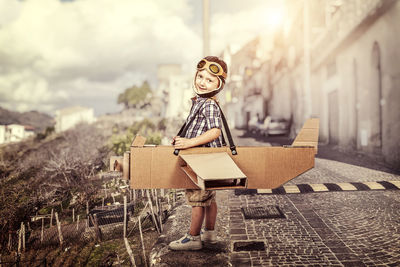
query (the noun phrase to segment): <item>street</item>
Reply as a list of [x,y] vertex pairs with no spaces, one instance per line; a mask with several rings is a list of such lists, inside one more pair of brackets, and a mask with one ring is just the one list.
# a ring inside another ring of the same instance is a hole
[[[398,190],[382,190],[308,193],[297,193],[281,195],[273,194],[249,194],[239,195],[229,192],[230,242],[233,248],[235,242],[264,241],[265,249],[261,251],[243,251],[231,252],[230,261],[233,265],[254,266],[264,265],[268,266],[299,265],[376,266],[400,266],[400,194]],[[333,183],[339,184],[348,182],[357,183],[364,183],[378,181],[400,181],[400,176],[398,175],[326,159],[316,158],[315,168],[290,181],[285,185]],[[275,205],[281,209],[286,218],[270,219],[244,219],[241,207],[258,207],[264,205]],[[250,138],[236,138],[238,145],[260,145],[260,143]]]
[[[353,156],[321,147],[321,151],[326,157],[331,156],[343,162],[322,158],[316,158],[315,167],[285,184],[285,188],[293,188],[288,192],[282,191],[276,194],[262,190],[217,190],[218,213],[216,226],[218,241],[217,245],[205,245],[201,251],[169,251],[166,244],[176,239],[188,229],[190,221],[190,207],[183,203],[171,217],[158,243],[153,249],[153,264],[168,266],[198,266],[206,264],[217,266],[384,266],[400,266],[400,195],[399,186],[400,176],[390,171],[380,163],[361,158],[357,161]],[[232,133],[237,146],[261,146],[290,144],[290,140],[280,137],[266,139],[280,141],[268,143],[261,139],[245,135],[243,131],[233,130]],[[283,214],[284,218],[256,219],[246,219],[242,209],[269,206],[278,207]],[[328,183],[336,186],[338,190],[322,192],[305,193],[301,190],[292,190],[297,185],[317,187]],[[385,189],[385,181],[393,181],[392,189]],[[349,161],[358,165],[345,163]]]

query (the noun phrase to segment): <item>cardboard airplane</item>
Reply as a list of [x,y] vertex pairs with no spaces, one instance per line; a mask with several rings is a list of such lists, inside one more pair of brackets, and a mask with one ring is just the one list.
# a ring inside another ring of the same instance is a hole
[[110,164],[114,169],[122,169],[125,179],[130,179],[130,188],[135,189],[227,189],[247,188],[252,189],[274,189],[314,167],[315,154],[317,153],[319,125],[319,119],[308,119],[291,146],[273,147],[237,147],[234,152],[231,147],[221,147],[215,148],[199,147],[182,150],[177,154],[173,146],[166,146],[144,145],[146,138],[137,135],[131,145],[130,152],[126,152],[123,157],[112,157]]

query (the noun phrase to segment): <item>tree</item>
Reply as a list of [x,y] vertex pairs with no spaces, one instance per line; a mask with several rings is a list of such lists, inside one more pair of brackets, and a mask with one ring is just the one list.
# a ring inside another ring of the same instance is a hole
[[140,87],[139,87],[135,85],[131,87],[126,89],[123,93],[119,94],[118,99],[118,104],[124,104],[125,108],[142,108],[150,104],[151,94],[151,89],[149,83],[145,80]]

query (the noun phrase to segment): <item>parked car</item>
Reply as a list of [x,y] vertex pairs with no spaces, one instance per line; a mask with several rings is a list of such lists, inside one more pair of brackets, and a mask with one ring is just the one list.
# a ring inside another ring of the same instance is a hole
[[290,128],[289,121],[286,119],[277,117],[273,117],[267,116],[264,121],[264,122],[260,127],[260,133],[266,136],[273,135],[288,135],[290,130]]
[[249,120],[248,125],[248,131],[253,134],[255,134],[259,132],[259,123],[257,117],[253,117]]
[[271,117],[269,116],[267,116],[262,123],[258,125],[258,133],[262,134],[260,135],[264,135],[267,136],[268,135],[267,130],[268,132],[268,126],[271,120]]

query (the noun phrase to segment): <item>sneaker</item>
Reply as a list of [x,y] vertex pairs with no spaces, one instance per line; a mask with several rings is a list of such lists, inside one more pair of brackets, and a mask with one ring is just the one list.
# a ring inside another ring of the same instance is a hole
[[215,230],[210,230],[202,229],[200,233],[202,241],[212,243],[217,243],[216,234]]
[[196,236],[193,236],[188,233],[187,234],[178,240],[170,242],[169,244],[169,248],[173,250],[198,250],[202,249],[202,244],[201,240],[200,235]]

